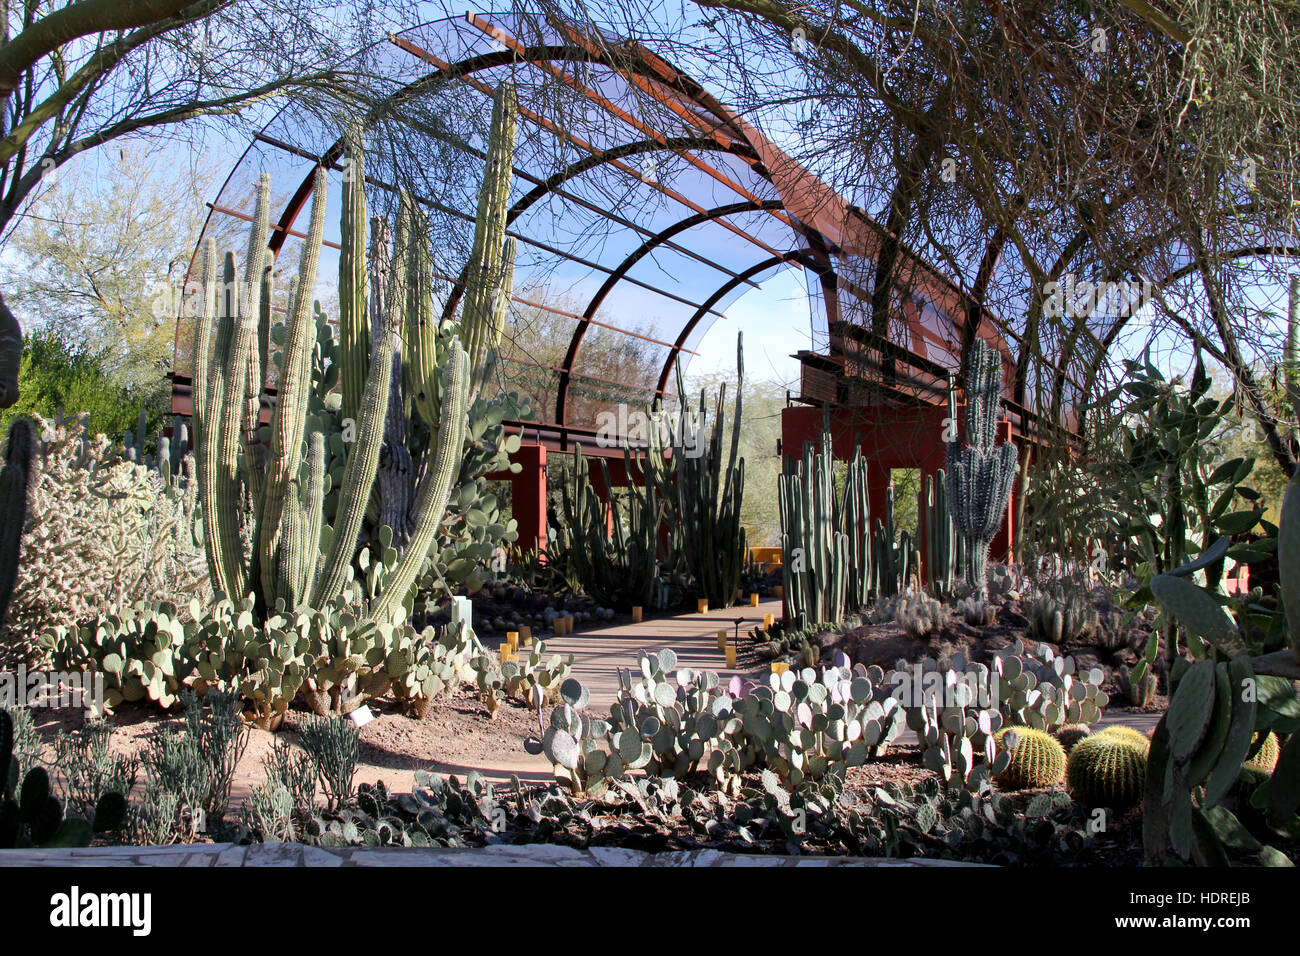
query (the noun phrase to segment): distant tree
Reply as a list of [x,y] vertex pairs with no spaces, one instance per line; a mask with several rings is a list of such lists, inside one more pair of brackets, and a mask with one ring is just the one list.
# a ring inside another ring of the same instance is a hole
[[[353,5],[331,0],[22,0],[9,0],[0,15],[0,243],[9,233],[17,218],[68,162],[92,149],[145,133],[163,133],[197,118],[235,115],[250,106],[276,98],[319,93],[333,98],[346,95],[345,77],[330,66],[358,44],[365,20],[382,4]],[[0,409],[15,403],[22,331],[17,319],[0,295]]]
[[3,282],[13,306],[31,317],[31,330],[47,332],[92,354],[115,383],[146,394],[158,389],[172,365],[176,307],[170,293],[178,289],[203,224],[203,198],[209,194],[217,178],[213,165],[175,165],[175,153],[150,152],[142,141],[132,141],[78,163],[15,225],[9,240]]
[[159,423],[167,395],[166,390],[156,388],[152,394],[129,389],[116,382],[97,354],[74,346],[54,331],[42,331],[26,336],[18,377],[21,395],[18,401],[0,416],[0,432],[7,432],[9,423],[15,416],[37,414],[50,419],[61,413],[71,416],[83,413],[89,415],[88,434],[103,433],[119,441],[127,428],[135,428],[141,408],[146,410],[153,428]]

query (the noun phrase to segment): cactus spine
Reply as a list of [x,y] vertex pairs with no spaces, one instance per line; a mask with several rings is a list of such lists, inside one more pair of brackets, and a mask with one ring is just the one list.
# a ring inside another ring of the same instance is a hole
[[[1003,728],[997,735],[997,742],[1010,751],[1011,759],[1006,769],[996,778],[1000,786],[1009,790],[1051,787],[1065,777],[1067,760],[1065,751],[1060,741],[1044,731],[1022,726]],[[1012,733],[1015,737],[1014,746],[1006,746],[1011,742],[1006,738]]]
[[[12,597],[18,574],[21,544],[27,517],[27,507],[33,463],[36,453],[36,445],[32,423],[28,418],[19,417],[14,420],[10,427],[4,465],[0,472],[0,625],[4,622],[6,611]],[[7,767],[7,761],[0,766]]]
[[[965,448],[959,438],[947,444],[947,502],[955,528],[964,540],[964,576],[982,597],[987,595],[987,564],[989,549],[1005,511],[1015,477],[1017,454],[1013,442],[995,445],[1001,380],[1001,358],[981,339],[976,339],[967,357],[965,394],[966,400]],[[955,417],[951,388],[949,393],[950,415]]]
[[1078,741],[1070,751],[1067,768],[1068,788],[1074,797],[1089,806],[1104,806],[1120,813],[1142,801],[1149,753],[1141,744],[1122,736],[1103,732]]

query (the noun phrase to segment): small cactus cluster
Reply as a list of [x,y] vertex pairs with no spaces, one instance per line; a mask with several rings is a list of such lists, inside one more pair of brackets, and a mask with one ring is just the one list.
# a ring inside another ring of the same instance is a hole
[[1097,633],[1099,625],[1099,616],[1088,595],[1077,588],[1049,587],[1034,597],[1024,609],[1029,621],[1029,635],[1035,639],[1057,644],[1087,640]]
[[105,793],[97,799],[92,820],[65,817],[64,806],[55,795],[48,771],[41,765],[27,769],[20,766],[14,752],[14,720],[6,709],[0,708],[0,848],[44,847],[53,848],[89,846],[94,832],[117,830],[124,821],[127,810],[125,795],[115,791]]
[[1106,729],[1079,741],[1070,751],[1066,772],[1069,790],[1076,799],[1091,807],[1107,807],[1120,813],[1142,802],[1150,741],[1138,732],[1116,727]]
[[1132,706],[1140,708],[1148,708],[1154,701],[1158,686],[1156,674],[1151,666],[1142,668],[1141,676],[1135,681],[1132,676],[1132,669],[1127,666],[1121,666],[1115,670],[1116,683]]
[[479,654],[470,661],[472,675],[490,717],[494,717],[503,701],[509,697],[514,697],[538,712],[539,720],[542,706],[558,703],[565,683],[569,680],[573,663],[572,654],[566,659],[554,653],[547,662],[545,643],[538,640],[530,649],[526,665],[514,659],[499,665],[486,653]]
[[1015,790],[1044,788],[1054,786],[1064,778],[1066,767],[1066,753],[1060,741],[1046,732],[1023,726],[1013,726],[1002,729],[997,736],[998,744],[1009,752],[1010,760],[1006,768],[996,778],[1002,789]]
[[957,612],[968,625],[975,626],[987,626],[993,624],[996,618],[997,608],[989,601],[973,596],[957,603]]
[[898,622],[908,636],[914,639],[925,639],[933,632],[942,628],[949,618],[947,607],[923,591],[905,590],[878,602],[872,609],[868,617],[870,623]]

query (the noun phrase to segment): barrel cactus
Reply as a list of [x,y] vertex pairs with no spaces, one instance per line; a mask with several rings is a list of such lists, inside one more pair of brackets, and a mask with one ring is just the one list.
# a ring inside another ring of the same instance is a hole
[[998,743],[1011,754],[1011,759],[1006,769],[996,777],[997,781],[1003,789],[1014,790],[1049,787],[1061,781],[1065,774],[1066,756],[1064,749],[1059,741],[1046,732],[1023,726],[1013,726],[1002,729],[997,736]]
[[1061,744],[1067,755],[1079,741],[1091,735],[1091,728],[1086,724],[1069,724],[1061,727],[1055,733],[1056,738]]
[[1067,781],[1070,792],[1078,800],[1090,806],[1105,806],[1121,813],[1141,802],[1145,781],[1148,755],[1146,747],[1134,738],[1135,731],[1126,734],[1115,732],[1124,728],[1111,728],[1079,741],[1070,752],[1067,767]]
[[1150,749],[1150,738],[1140,730],[1124,725],[1112,725],[1099,730],[1096,735],[1120,739],[1141,747],[1144,751]]

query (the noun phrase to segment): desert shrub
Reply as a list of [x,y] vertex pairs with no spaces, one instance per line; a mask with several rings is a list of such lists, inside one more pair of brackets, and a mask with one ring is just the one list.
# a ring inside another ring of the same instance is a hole
[[60,733],[56,739],[54,763],[60,772],[64,802],[70,811],[78,816],[91,817],[103,795],[114,792],[127,796],[135,785],[140,760],[134,755],[114,753],[111,748],[112,727],[104,720],[92,720],[76,731]]
[[331,809],[337,809],[351,798],[354,778],[359,758],[359,736],[357,728],[348,717],[337,716],[333,717],[308,717],[300,728],[301,743],[317,764],[319,771],[319,778]]
[[37,458],[18,578],[0,650],[0,661],[42,663],[44,655],[38,639],[46,630],[104,616],[137,601],[177,600],[182,606],[190,595],[206,600],[209,591],[206,561],[201,547],[194,539],[195,502],[188,482],[166,484],[158,473],[129,461],[104,436],[90,437],[82,420],[40,420]]
[[0,415],[0,430],[6,431],[11,420],[18,415],[52,417],[74,409],[87,415],[90,432],[119,436],[134,424],[143,398],[148,406],[147,411],[151,426],[161,419],[164,395],[136,395],[115,381],[98,354],[73,348],[62,336],[46,331],[25,336],[18,376],[19,396],[17,403]]

